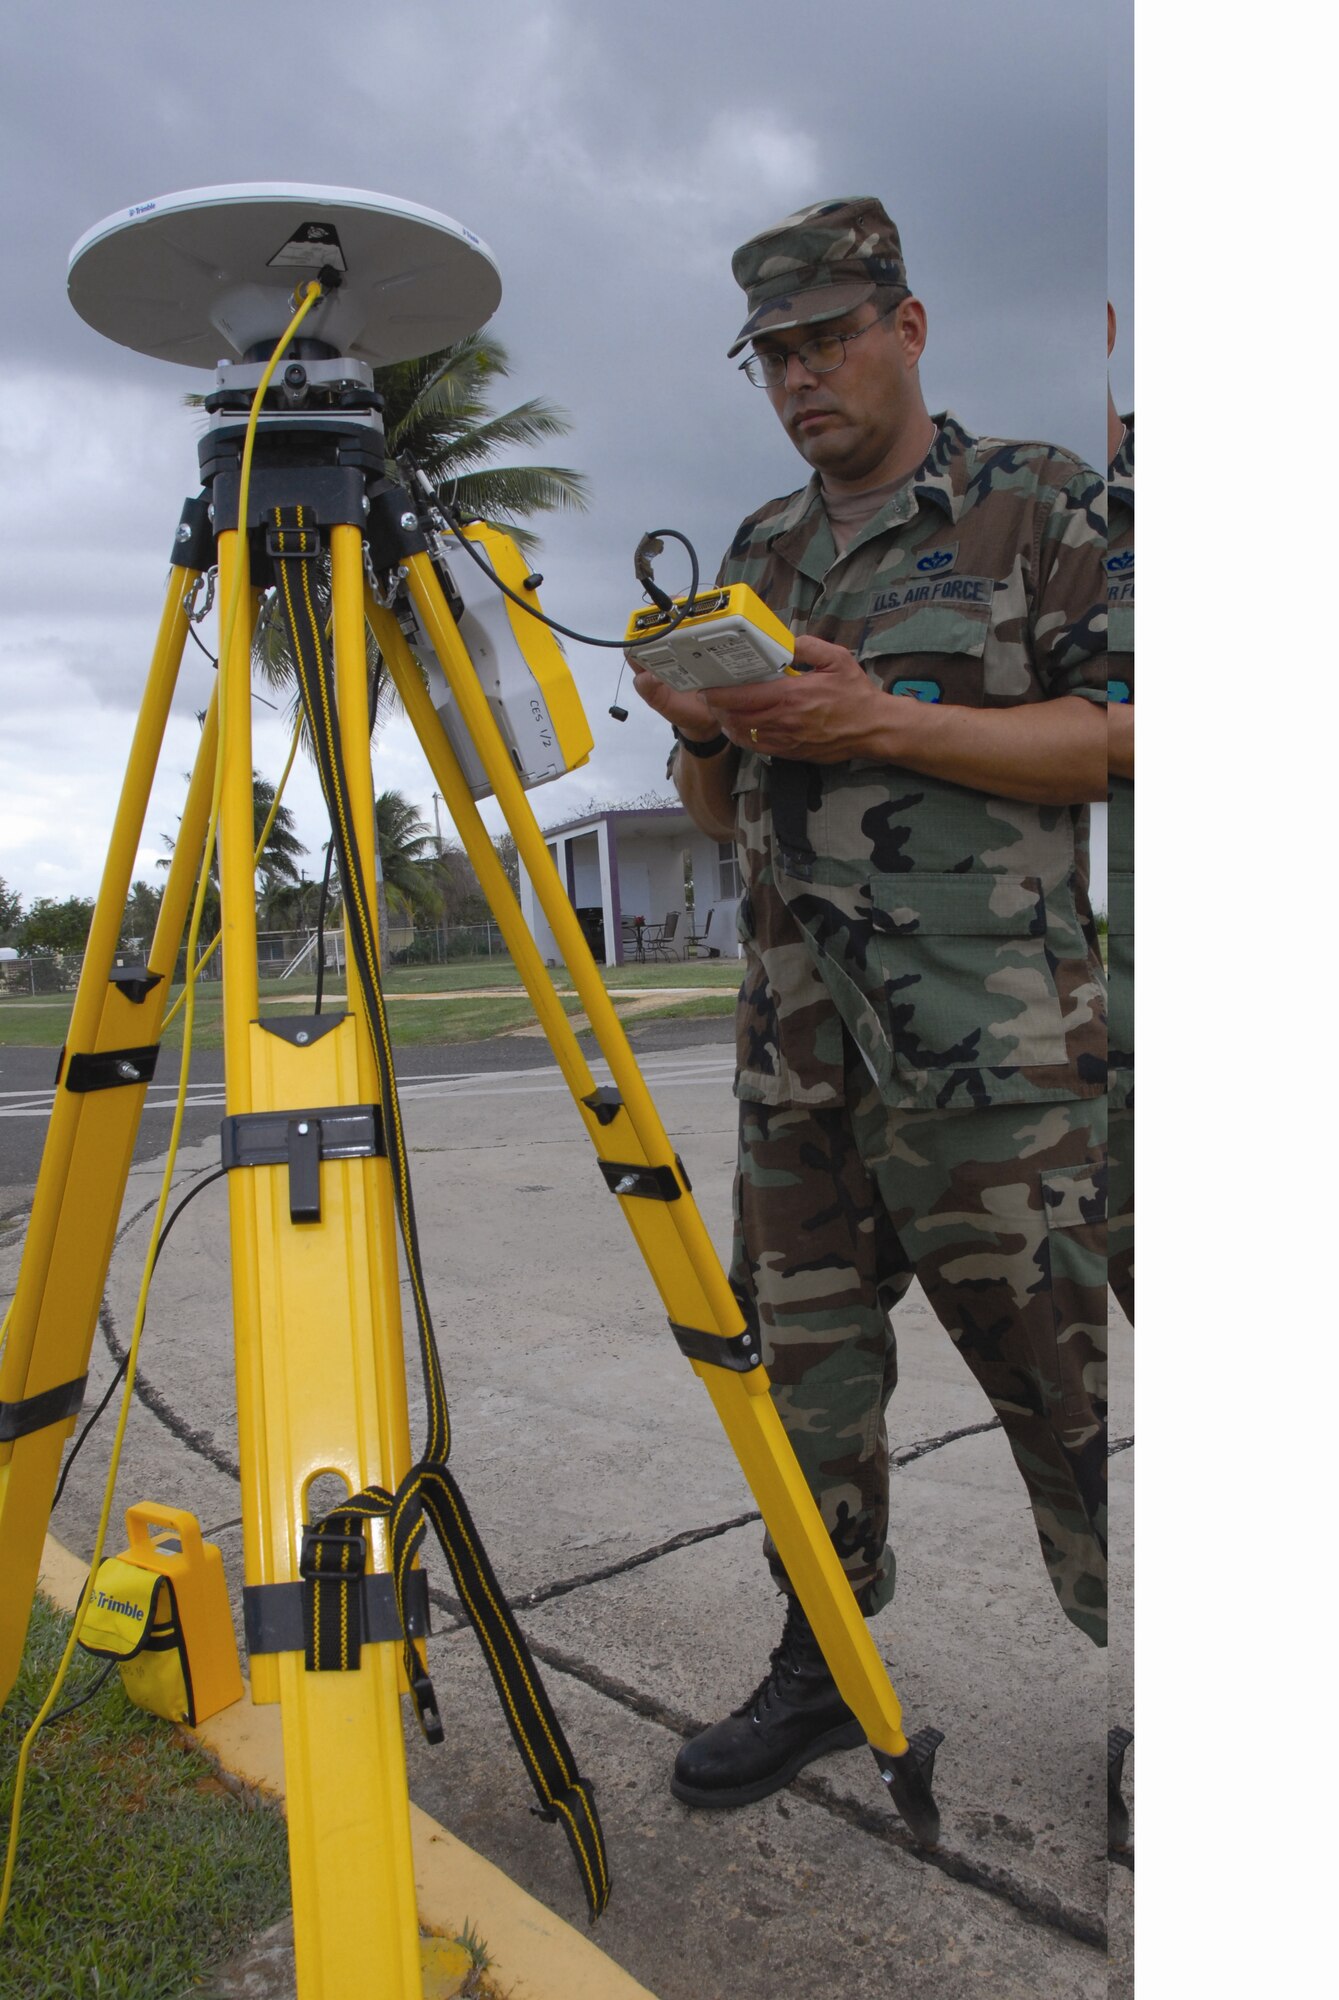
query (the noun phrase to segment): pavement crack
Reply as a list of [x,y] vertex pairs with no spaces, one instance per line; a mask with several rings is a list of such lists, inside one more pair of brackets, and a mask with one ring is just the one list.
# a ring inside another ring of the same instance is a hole
[[892,1454],[892,1463],[896,1466],[905,1465],[942,1448],[948,1444],[970,1436],[978,1435],[1000,1428],[999,1418],[984,1421],[946,1432],[938,1436],[904,1448]]
[[[217,1446],[211,1432],[190,1426],[137,1367],[133,1388],[134,1395],[176,1439],[234,1481],[240,1482],[240,1464]],[[99,1323],[107,1348],[119,1366],[127,1358],[128,1349],[122,1344],[110,1306],[104,1298],[99,1314]]]
[[1068,1902],[1042,1882],[1022,1880],[1007,1869],[969,1856],[947,1844],[930,1851],[917,1846],[900,1820],[832,1793],[821,1779],[802,1773],[789,1790],[886,1845],[902,1850],[913,1859],[1010,1904],[1029,1921],[1059,1931],[1084,1944],[1105,1950],[1108,1942],[1106,1925],[1099,1917]]
[[[216,1446],[212,1432],[190,1426],[138,1366],[133,1387],[135,1398],[181,1443],[233,1480],[240,1482],[240,1464]],[[119,1368],[128,1359],[128,1348],[121,1340],[108,1296],[104,1293],[98,1316],[98,1324],[108,1351]],[[112,1257],[132,1229],[158,1205],[156,1195],[123,1221],[113,1242]]]
[[757,1509],[705,1527],[683,1531],[620,1561],[541,1586],[512,1601],[513,1610],[531,1609],[577,1590],[630,1572],[676,1551],[720,1536],[739,1528],[759,1522],[761,1517]]

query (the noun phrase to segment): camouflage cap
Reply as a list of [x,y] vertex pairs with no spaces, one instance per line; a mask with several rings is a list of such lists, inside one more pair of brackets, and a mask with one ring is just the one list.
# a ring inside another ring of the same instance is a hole
[[748,298],[749,316],[728,353],[732,357],[760,331],[777,331],[839,317],[870,298],[877,287],[894,287],[910,295],[898,232],[877,198],[847,198],[811,204],[750,239],[734,253],[731,269]]

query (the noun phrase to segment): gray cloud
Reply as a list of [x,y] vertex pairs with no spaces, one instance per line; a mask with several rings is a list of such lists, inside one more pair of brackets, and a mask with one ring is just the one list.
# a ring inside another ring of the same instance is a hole
[[[644,527],[677,525],[693,538],[709,573],[742,514],[806,474],[767,408],[724,358],[744,308],[728,264],[736,243],[801,203],[829,194],[876,193],[900,221],[912,279],[930,314],[926,397],[983,431],[1053,437],[1096,459],[1103,443],[1102,306],[1111,270],[1128,270],[1129,224],[1108,207],[1108,156],[1121,173],[1120,126],[1130,91],[1108,11],[1059,0],[958,0],[952,5],[747,0],[727,10],[690,0],[659,16],[607,0],[539,0],[491,11],[432,4],[328,5],[318,37],[290,35],[271,7],[248,0],[209,20],[192,9],[78,0],[63,10],[20,4],[8,14],[0,161],[29,198],[5,212],[7,303],[0,529],[7,579],[0,670],[10,691],[54,660],[70,700],[93,710],[133,704],[161,604],[164,558],[182,498],[195,488],[195,427],[179,399],[199,378],[109,346],[74,316],[63,295],[68,246],[101,215],[171,189],[235,180],[284,179],[379,189],[442,209],[478,230],[497,255],[505,290],[494,328],[513,353],[512,396],[548,395],[572,413],[573,434],[551,453],[590,476],[591,513],[544,523],[545,604],[562,620],[607,635],[621,630],[636,596],[630,553]],[[639,708],[621,731],[606,719],[619,659],[573,647],[571,657],[597,732],[593,764],[533,798],[542,820],[585,801],[639,793],[663,781],[664,727]],[[47,870],[91,890],[84,842],[66,853],[59,722],[52,717]],[[430,805],[431,780],[412,741],[392,728],[377,750],[378,777]],[[313,785],[297,780],[301,830],[313,849],[323,837]],[[9,821],[0,817],[0,873],[30,895],[38,890],[13,862]],[[31,818],[44,745],[29,732],[23,748]],[[208,678],[192,664],[179,704],[188,719]],[[265,721],[263,766],[277,776],[277,731]]]

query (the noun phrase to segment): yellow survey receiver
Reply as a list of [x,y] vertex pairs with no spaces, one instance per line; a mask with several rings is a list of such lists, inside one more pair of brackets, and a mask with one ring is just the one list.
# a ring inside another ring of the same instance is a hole
[[130,1545],[120,1556],[104,1560],[89,1587],[90,1601],[84,1617],[80,1644],[93,1655],[118,1659],[126,1695],[137,1706],[172,1721],[196,1725],[241,1698],[243,1687],[221,1554],[215,1545],[203,1542],[197,1518],[187,1511],[143,1502],[125,1513]]
[[[496,580],[538,608],[537,582],[516,543],[505,534],[477,521],[456,530],[435,529],[429,533],[430,552],[473,668],[521,782],[528,789],[557,778],[587,762],[594,741],[570,667],[557,637],[546,625],[503,595],[484,570],[460,550],[462,537],[481,554]],[[475,799],[490,796],[493,789],[413,602],[406,592],[395,605],[409,641],[425,669],[434,706]]]
[[[775,677],[793,668],[793,636],[748,585],[738,584],[697,593],[688,616],[671,626],[669,614],[657,607],[642,608],[631,616],[625,637],[625,653],[636,665],[648,669],[678,691],[689,692],[707,688],[740,685]],[[681,597],[673,602],[676,610],[691,600]]]

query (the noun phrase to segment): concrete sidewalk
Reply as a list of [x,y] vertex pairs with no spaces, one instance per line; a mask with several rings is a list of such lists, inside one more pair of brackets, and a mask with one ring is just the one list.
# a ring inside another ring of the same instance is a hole
[[[865,1751],[819,1763],[786,1792],[733,1814],[698,1814],[672,1800],[665,1781],[680,1740],[742,1699],[760,1676],[781,1627],[747,1490],[704,1392],[670,1338],[659,1301],[556,1071],[530,1068],[406,1086],[404,1100],[419,1227],[452,1408],[455,1471],[602,1811],[616,1888],[593,1941],[662,2000],[763,2000],[779,1990],[845,2000],[877,1995],[1105,1996],[1109,1871],[1121,1912],[1130,1878],[1104,1861],[1106,1716],[1128,1721],[1128,1646],[1113,1650],[1113,1670],[1059,1615],[1042,1566],[1022,1485],[986,1401],[916,1290],[899,1316],[901,1383],[893,1408],[898,1598],[873,1627],[912,1727],[931,1721],[947,1733],[935,1777],[945,1836],[935,1858],[913,1853]],[[224,1551],[236,1597],[241,1583],[225,1189],[207,1189],[177,1224],[156,1276],[119,1497],[189,1505]],[[436,1633],[429,1651],[449,1741],[436,1752],[406,1734],[414,1801],[556,1913],[584,1929],[584,1906],[561,1834],[541,1824],[472,1635],[452,1610],[449,1572],[430,1551]],[[642,1067],[719,1248],[727,1251],[734,1116],[725,1039],[673,1048],[662,1030]],[[128,1334],[156,1176],[134,1170],[86,1405],[92,1407]],[[52,1531],[81,1554],[92,1540],[110,1419],[78,1460]],[[182,1180],[217,1165],[216,1143],[181,1156]],[[13,1288],[14,1247],[0,1246],[0,1300]],[[487,1908],[467,1916],[506,1963]],[[1128,1363],[1128,1330],[1117,1322],[1117,1379]],[[422,1437],[420,1385],[411,1378],[414,1436]],[[1119,1493],[1134,1453],[1111,1461]],[[1111,1987],[1129,1973],[1123,1943]]]

